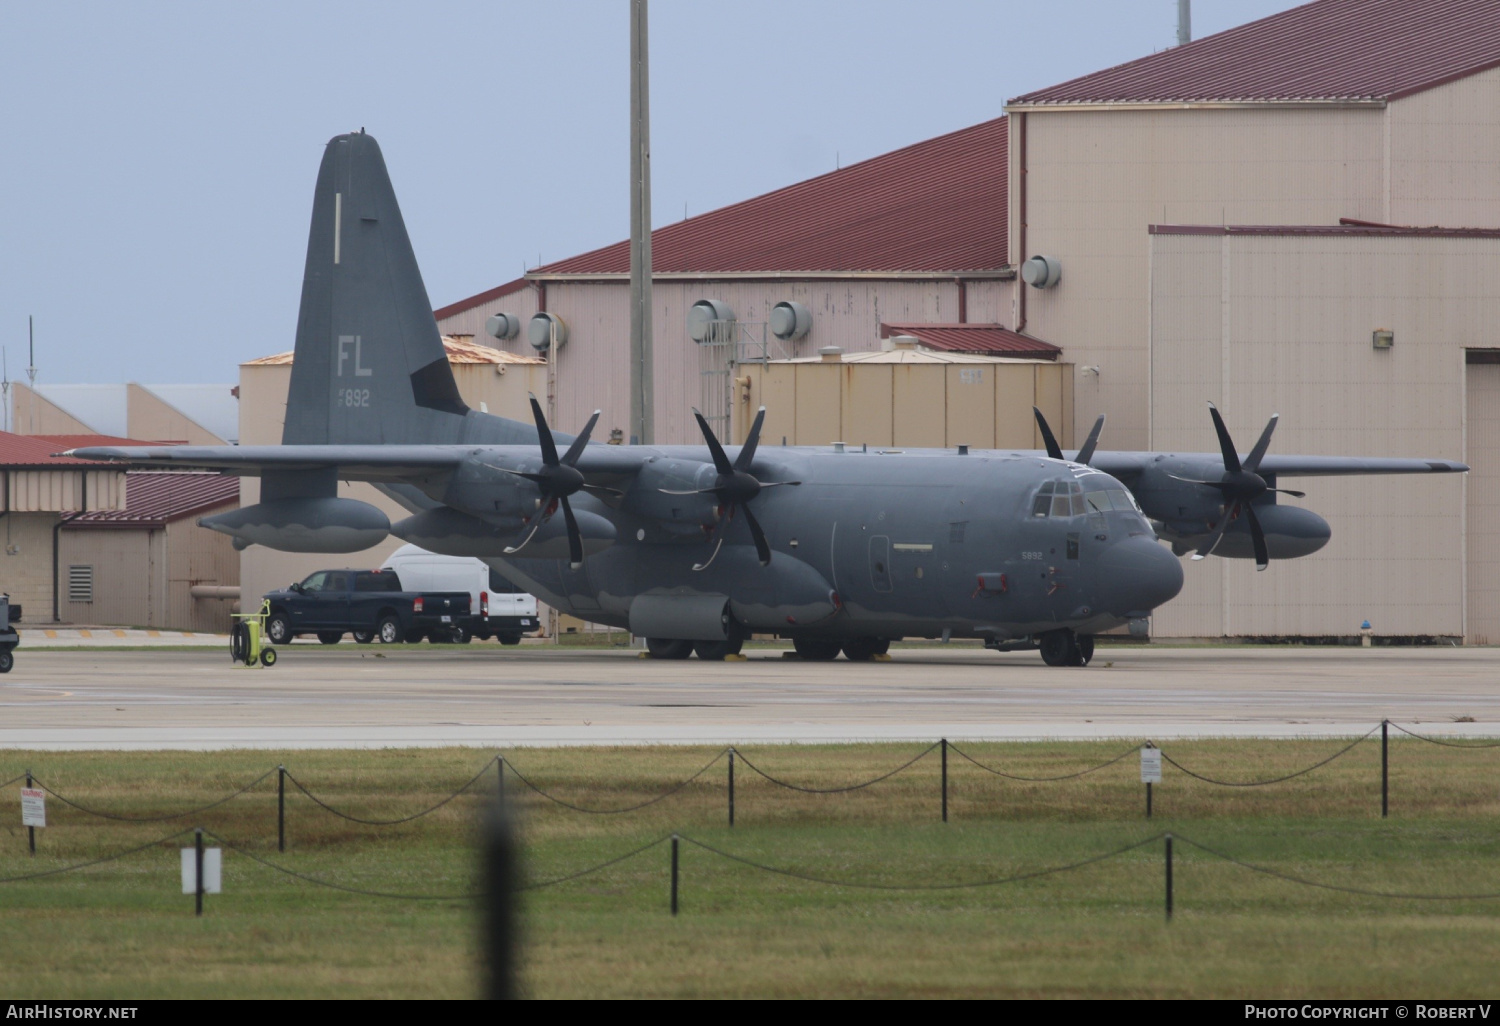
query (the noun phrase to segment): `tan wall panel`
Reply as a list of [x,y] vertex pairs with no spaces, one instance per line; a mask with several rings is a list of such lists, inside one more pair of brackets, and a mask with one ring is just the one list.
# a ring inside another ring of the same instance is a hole
[[1392,102],[1387,109],[1390,138],[1390,193],[1388,214],[1380,220],[1396,224],[1494,227],[1500,222],[1500,68],[1495,68]]
[[1472,468],[1467,477],[1467,640],[1474,644],[1500,644],[1500,365],[1469,365],[1467,371],[1467,461]]
[[760,406],[766,407],[766,418],[762,428],[762,439],[765,444],[779,444],[784,437],[791,444],[796,444],[797,434],[795,372],[793,366],[784,364],[747,365],[740,370],[752,377],[751,401],[736,403],[735,441],[743,442],[756,413]]
[[[1066,449],[1073,447],[1072,406],[1073,402],[1072,389],[1073,366],[1069,365],[1058,366],[1041,364],[1035,364],[1035,404],[1052,427],[1061,447]],[[1033,420],[1034,434],[1033,448],[1045,448],[1038,427]]]
[[56,513],[15,513],[4,516],[0,529],[0,582],[0,590],[10,595],[12,601],[21,603],[25,623],[45,623],[52,621],[52,558],[53,526],[60,520]]
[[171,629],[201,632],[227,632],[231,625],[230,611],[239,603],[223,599],[192,598],[191,588],[196,585],[232,586],[239,584],[240,554],[233,549],[231,539],[223,534],[198,528],[195,516],[169,523],[161,536],[168,555],[167,607],[165,626]]
[[854,446],[863,445],[887,447],[894,443],[893,426],[892,366],[871,364],[845,364],[839,369],[842,385],[841,407],[842,415],[841,439]]
[[842,425],[839,364],[796,364],[794,370],[796,394],[796,445],[825,445],[842,440],[840,433]]
[[1032,408],[1036,403],[1036,374],[1032,364],[1012,364],[995,366],[995,447],[1005,449],[1032,449],[1037,447],[1036,426]]
[[[1026,288],[1027,333],[1062,346],[1070,362],[1101,368],[1097,379],[1078,391],[1075,423],[1085,431],[1099,413],[1108,412],[1111,447],[1145,448],[1148,430],[1148,225],[1154,223],[1329,224],[1344,216],[1379,220],[1384,211],[1384,131],[1381,111],[1268,109],[1027,113],[1027,254],[1046,253],[1062,261],[1063,281],[1045,291]],[[1014,206],[1013,231],[1023,221],[1019,206]]]
[[940,366],[899,364],[893,366],[893,443],[899,446],[913,448],[930,447],[939,448],[946,445],[947,404],[945,379]]
[[176,441],[194,445],[223,445],[228,443],[136,383],[129,383],[126,387],[127,419],[127,435],[133,439],[158,441]]
[[53,512],[77,510],[84,506],[90,511],[122,509],[125,501],[125,475],[123,470],[89,471],[74,468],[53,470],[23,470],[10,472],[11,505],[17,512]]
[[20,382],[11,382],[11,425],[9,429],[17,433],[33,435],[50,434],[95,434],[96,429],[88,425]]
[[995,366],[976,365],[950,365],[945,368],[946,408],[946,444],[950,447],[969,445],[972,449],[994,448],[995,394],[993,378],[996,371]]
[[[1217,266],[1203,239],[1153,238],[1153,447],[1169,451],[1212,451],[1215,439],[1201,399],[1214,396],[1241,451],[1248,450],[1272,413],[1282,414],[1271,452],[1464,459],[1464,346],[1493,345],[1492,326],[1500,320],[1500,298],[1488,284],[1500,276],[1500,248],[1493,240],[1395,237],[1228,236],[1211,240],[1222,248]],[[1283,499],[1318,511],[1332,525],[1332,540],[1321,552],[1256,573],[1252,561],[1213,559],[1187,567],[1188,584],[1181,597],[1158,613],[1158,635],[1202,635],[1219,619],[1228,635],[1352,634],[1366,617],[1380,634],[1459,635],[1464,631],[1463,479],[1453,476],[1284,479],[1283,484],[1309,492],[1307,500]],[[1396,333],[1395,349],[1374,351],[1370,332],[1387,327]],[[1215,588],[1202,571],[1216,565],[1223,584]]]
[[[160,533],[147,530],[66,530],[61,533],[59,553],[60,614],[63,622],[161,628],[164,619],[163,568],[154,557],[153,535]],[[76,565],[93,565],[93,601],[86,603],[68,601],[69,566]]]

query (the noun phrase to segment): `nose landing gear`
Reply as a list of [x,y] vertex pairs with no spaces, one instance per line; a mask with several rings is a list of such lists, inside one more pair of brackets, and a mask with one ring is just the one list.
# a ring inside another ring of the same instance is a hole
[[1087,635],[1077,635],[1070,629],[1060,629],[1042,634],[1039,639],[1039,646],[1043,660],[1048,666],[1086,666],[1092,658],[1094,651],[1094,637]]

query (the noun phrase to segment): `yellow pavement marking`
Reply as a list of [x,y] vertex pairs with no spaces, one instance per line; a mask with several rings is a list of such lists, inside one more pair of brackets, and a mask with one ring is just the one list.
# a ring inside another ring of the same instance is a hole
[[111,632],[117,637],[123,638],[126,637],[126,632],[120,629],[116,629]]
[[92,631],[85,629],[79,629],[79,635],[84,638],[92,638]]
[[160,631],[154,630],[149,630],[146,632],[149,637],[160,637]]
[[44,629],[43,633],[50,638],[55,638],[58,636],[56,630],[48,629]]

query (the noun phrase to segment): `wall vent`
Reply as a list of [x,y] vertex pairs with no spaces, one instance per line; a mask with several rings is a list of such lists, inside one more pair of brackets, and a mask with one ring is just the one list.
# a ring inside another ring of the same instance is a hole
[[94,594],[94,565],[69,565],[68,570],[68,601],[76,603],[92,603]]

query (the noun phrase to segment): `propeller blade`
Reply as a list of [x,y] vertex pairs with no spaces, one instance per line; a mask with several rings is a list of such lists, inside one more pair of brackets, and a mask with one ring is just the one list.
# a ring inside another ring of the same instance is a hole
[[1186,483],[1216,488],[1222,488],[1225,482],[1219,481],[1208,481],[1183,477],[1178,475],[1168,474],[1171,479]]
[[771,551],[768,542],[760,525],[747,505],[742,506],[748,528],[752,536],[760,563],[763,567],[769,565],[772,557]]
[[1064,458],[1061,450],[1045,418],[1039,409],[1034,405],[1033,409],[1036,422],[1043,439],[1046,451],[1049,457],[1060,460]]
[[711,488],[691,490],[672,490],[659,488],[658,491],[664,494],[681,496],[707,494],[716,494],[717,488]]
[[589,437],[601,414],[601,410],[595,410],[588,422],[573,442],[567,452],[562,458],[561,462],[569,466],[574,466],[588,443]]
[[760,485],[761,490],[774,487],[783,486],[799,486],[803,483],[800,481],[781,481],[779,482],[761,482]]
[[1263,571],[1268,568],[1269,560],[1268,549],[1264,533],[1252,504],[1244,502],[1241,506],[1247,518],[1252,540],[1258,571]]
[[1232,473],[1239,473],[1242,469],[1241,463],[1230,436],[1219,413],[1213,403],[1209,401],[1210,412],[1221,448],[1225,469]]
[[759,442],[762,427],[767,409],[762,405],[758,411],[742,448],[734,463],[734,469],[741,471],[748,471],[754,458]]
[[535,395],[530,393],[530,400],[539,437],[544,465],[553,466],[558,465],[559,461],[556,445],[542,409]]
[[1301,498],[1306,498],[1306,493],[1301,491],[1280,488],[1276,488],[1267,490],[1296,497]]
[[583,488],[592,493],[606,495],[613,498],[622,498],[625,494],[622,490],[606,486],[584,483]]
[[1246,460],[1244,465],[1245,469],[1254,472],[1258,471],[1258,467],[1268,448],[1279,419],[1279,414],[1273,414],[1269,420],[1259,439]]
[[711,454],[715,468],[721,475],[730,476],[735,471],[722,447],[701,413],[694,407],[693,411]]
[[1096,449],[1105,421],[1105,416],[1101,414],[1097,419],[1087,438],[1083,447],[1076,455],[1075,462],[1086,465],[1090,462]]
[[560,502],[566,523],[569,545],[571,567],[576,570],[582,565],[584,555],[580,531],[567,497],[561,497]]
[[547,475],[517,471],[501,467],[496,467],[495,469],[505,473],[524,478],[533,482],[540,486],[545,484],[548,480]]
[[1233,519],[1234,507],[1232,506],[1226,510],[1216,529],[1200,546],[1191,558],[1195,561],[1204,559],[1214,551],[1222,539],[1229,523]]

